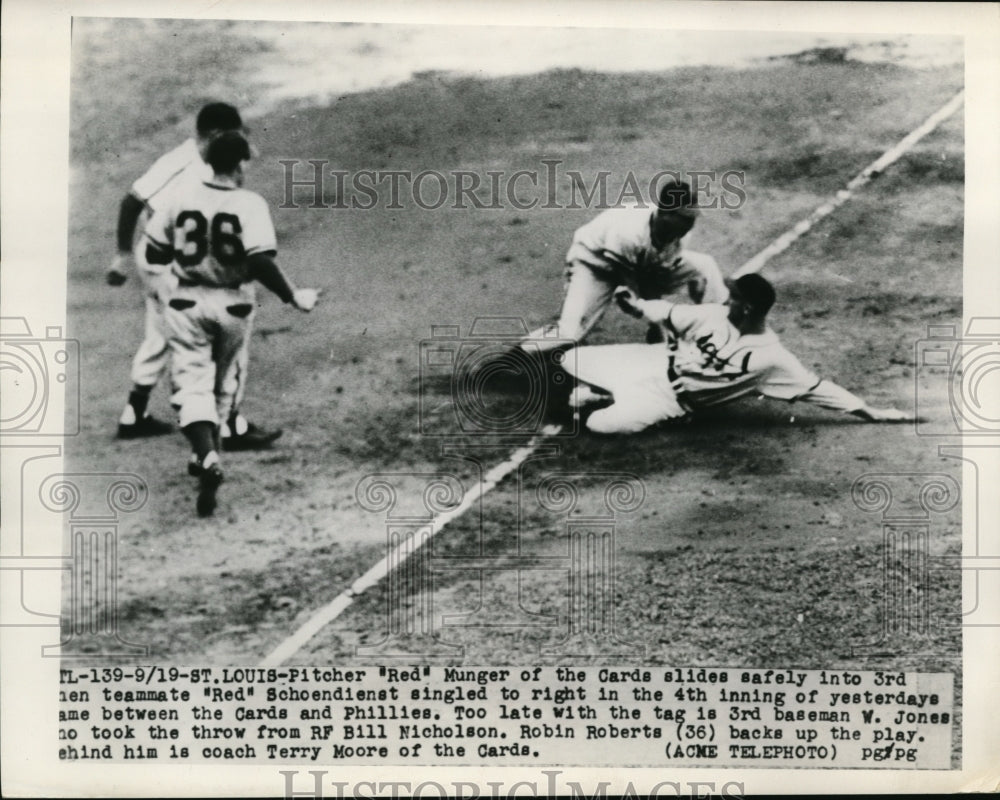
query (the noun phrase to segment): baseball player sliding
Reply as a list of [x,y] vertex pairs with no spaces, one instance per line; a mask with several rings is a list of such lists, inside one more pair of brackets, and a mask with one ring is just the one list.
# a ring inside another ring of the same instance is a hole
[[575,358],[567,358],[565,368],[580,382],[570,396],[570,406],[578,409],[598,403],[606,404],[587,418],[587,428],[598,433],[635,433],[661,421],[683,417],[701,408],[727,403],[752,393],[789,401],[802,400],[824,408],[847,412],[870,422],[904,422],[913,418],[894,408],[872,408],[862,399],[829,380],[822,380],[802,365],[781,343],[765,321],[776,296],[770,282],[756,274],[745,275],[731,282],[726,304],[683,305],[664,300],[642,300],[624,286],[617,291],[614,298],[626,313],[664,324],[669,334],[667,344],[630,344],[575,348]]
[[259,282],[304,313],[314,309],[320,290],[295,288],[274,260],[276,245],[274,227],[264,198],[243,188],[243,165],[251,156],[248,140],[234,131],[214,137],[205,154],[213,173],[211,180],[186,182],[152,216],[145,231],[148,242],[145,255],[148,263],[167,267],[176,280],[171,288],[161,284],[160,293],[172,362],[173,406],[178,409],[180,425],[193,450],[188,472],[200,479],[196,508],[201,517],[214,513],[217,489],[224,479],[220,463],[220,424],[228,418],[239,390],[239,375],[229,381],[230,369],[246,338],[256,306],[253,280]]
[[[727,298],[727,289],[716,261],[711,256],[682,248],[682,238],[693,228],[698,212],[688,183],[673,180],[660,187],[656,208],[632,207],[608,209],[576,231],[566,257],[566,291],[558,323],[535,330],[525,338],[536,352],[566,345],[558,340],[572,339],[581,342],[597,324],[608,306],[617,287],[626,285],[641,297],[651,299],[673,294],[685,288],[693,302],[722,303]],[[649,341],[663,341],[659,326],[651,326]]]
[[[162,435],[173,430],[168,423],[156,419],[146,411],[150,394],[167,368],[169,356],[163,306],[159,298],[161,288],[167,288],[176,281],[169,269],[147,262],[144,241],[135,235],[149,215],[165,203],[178,186],[191,179],[207,180],[212,178],[212,170],[205,159],[209,143],[222,132],[242,130],[242,121],[237,109],[225,103],[212,103],[201,108],[196,121],[197,138],[190,138],[158,159],[134,184],[121,203],[117,231],[118,252],[107,272],[107,282],[115,287],[124,283],[131,268],[136,267],[142,283],[145,302],[145,325],[144,338],[134,357],[131,374],[132,385],[127,402],[119,419],[118,437],[124,439]],[[235,402],[231,418],[223,421],[223,441],[226,450],[251,449],[267,446],[281,435],[281,431],[268,431],[247,421],[238,411],[244,393],[248,361],[249,330],[247,339],[239,350],[228,379],[236,386]]]

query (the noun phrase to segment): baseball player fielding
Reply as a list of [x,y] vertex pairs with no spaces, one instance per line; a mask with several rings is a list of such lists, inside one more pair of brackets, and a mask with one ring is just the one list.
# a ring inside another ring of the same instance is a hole
[[[598,323],[611,301],[616,287],[627,286],[641,298],[656,299],[685,290],[693,302],[722,303],[727,298],[727,289],[715,259],[708,255],[683,248],[682,240],[693,227],[699,213],[690,185],[673,179],[661,187],[653,210],[640,206],[607,209],[576,231],[566,257],[566,290],[558,322],[535,330],[526,337],[535,348],[543,351],[564,345],[565,340],[582,342]],[[659,329],[653,327],[649,338],[660,341]]]

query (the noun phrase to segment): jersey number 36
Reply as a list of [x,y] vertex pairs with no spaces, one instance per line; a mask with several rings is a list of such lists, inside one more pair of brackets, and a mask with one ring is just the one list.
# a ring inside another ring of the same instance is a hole
[[244,260],[245,252],[241,238],[242,228],[239,218],[233,214],[222,212],[215,215],[212,219],[210,227],[204,215],[199,211],[182,211],[176,218],[175,225],[178,231],[184,237],[181,246],[175,248],[175,260],[183,267],[188,268],[200,264],[209,251],[218,263],[224,266],[236,266]]

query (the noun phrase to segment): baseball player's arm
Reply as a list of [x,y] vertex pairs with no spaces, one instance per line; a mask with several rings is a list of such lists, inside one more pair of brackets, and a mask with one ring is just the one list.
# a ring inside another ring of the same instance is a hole
[[826,380],[818,380],[814,386],[794,399],[803,401],[824,408],[853,414],[865,407],[865,401],[832,381]]
[[904,412],[894,408],[878,408],[870,406],[866,401],[835,383],[829,380],[822,380],[809,392],[797,398],[824,408],[849,413],[867,422],[903,422],[912,421],[911,417]]
[[130,192],[124,196],[120,206],[116,234],[118,250],[120,254],[131,253],[133,245],[135,232],[137,223],[145,207],[145,203]]
[[660,323],[667,321],[677,304],[671,301],[662,299],[656,300],[644,300],[638,297],[630,288],[622,286],[618,288],[615,293],[614,298],[619,307],[626,313],[637,318],[644,318],[650,322]]
[[240,215],[244,222],[243,244],[247,254],[247,268],[250,279],[261,283],[285,302],[304,312],[310,312],[315,306],[321,291],[317,289],[305,289],[297,288],[275,261],[276,251],[276,236],[267,203],[261,196],[247,191],[243,196],[244,207]]
[[130,192],[121,201],[116,232],[117,252],[106,273],[106,281],[113,286],[121,286],[127,279],[128,273],[134,267],[132,249],[137,223],[146,205]]
[[146,261],[152,265],[169,265],[173,260],[173,255],[172,248],[168,245],[164,245],[149,238],[145,253]]
[[321,291],[317,289],[300,289],[296,287],[275,261],[273,251],[255,253],[247,258],[247,263],[249,276],[262,284],[276,295],[285,303],[291,303],[296,308],[305,312],[311,311],[315,306]]
[[818,378],[815,374],[808,370],[790,353],[782,348],[767,371],[767,376],[759,389],[767,396],[793,401],[800,400],[827,409],[851,414],[869,422],[903,422],[911,419],[905,413],[893,408],[876,408],[868,405],[866,401],[832,381]]
[[180,175],[191,158],[192,144],[185,143],[160,157],[144,174],[133,183],[130,191],[123,199],[120,205],[116,235],[118,252],[106,274],[106,278],[109,284],[116,286],[123,284],[127,278],[128,272],[134,267],[132,250],[137,222],[150,199]]
[[878,408],[866,404],[861,408],[850,413],[866,421],[878,423],[884,422],[895,423],[913,422],[915,417],[905,412],[892,407]]
[[688,284],[688,293],[694,303],[724,303],[728,298],[729,292],[717,263],[713,257],[706,254],[690,251],[683,251],[681,257],[682,263],[687,267],[695,270],[697,274],[692,277]]
[[172,242],[173,215],[170,208],[164,206],[155,211],[147,223],[144,232],[144,238],[146,242],[145,256],[148,263],[152,265],[166,265],[171,263],[174,257]]

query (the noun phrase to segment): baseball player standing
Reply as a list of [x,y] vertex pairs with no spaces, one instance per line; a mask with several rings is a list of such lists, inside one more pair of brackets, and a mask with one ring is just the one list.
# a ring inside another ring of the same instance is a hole
[[216,506],[216,491],[224,479],[220,464],[220,424],[229,418],[239,387],[227,378],[250,328],[256,304],[254,281],[258,281],[303,312],[311,311],[317,302],[319,289],[296,289],[275,262],[276,246],[274,227],[264,198],[243,188],[243,164],[251,158],[249,142],[238,132],[226,132],[211,140],[205,156],[214,173],[210,180],[185,182],[153,215],[146,228],[146,258],[149,263],[169,268],[176,281],[172,288],[160,289],[172,362],[173,404],[178,410],[181,427],[193,450],[188,472],[200,479],[196,508],[201,517],[212,514]]
[[[727,298],[727,289],[715,259],[708,255],[682,248],[682,239],[691,230],[699,213],[688,183],[672,180],[661,186],[656,206],[652,210],[639,206],[609,209],[576,231],[566,257],[566,290],[559,321],[532,332],[524,341],[532,341],[532,349],[544,350],[561,346],[559,339],[582,341],[599,321],[618,286],[627,286],[641,297],[651,299],[673,294],[685,288],[693,302],[722,303]],[[650,327],[650,339],[662,341],[658,327]]]
[[626,313],[665,325],[669,333],[667,344],[629,344],[578,348],[564,366],[582,383],[570,394],[570,406],[578,408],[597,402],[611,403],[589,415],[587,427],[597,433],[636,433],[658,422],[683,417],[697,409],[727,403],[752,393],[789,401],[802,400],[821,407],[849,413],[869,422],[902,422],[912,419],[895,408],[874,408],[847,390],[808,371],[781,343],[765,321],[776,296],[770,282],[756,274],[747,274],[730,283],[730,296],[726,304],[683,305],[664,300],[642,300],[626,288],[619,289],[614,298]]
[[[209,143],[222,132],[242,130],[242,121],[237,110],[226,103],[212,103],[201,108],[196,121],[197,138],[190,138],[158,159],[134,184],[121,203],[117,228],[118,253],[107,272],[107,282],[115,287],[124,283],[131,268],[136,267],[142,283],[145,302],[145,325],[144,338],[134,357],[131,374],[133,384],[126,404],[119,419],[118,437],[124,439],[162,435],[173,430],[169,424],[156,419],[147,412],[149,396],[168,366],[169,352],[159,289],[171,286],[175,279],[163,266],[148,263],[141,237],[136,241],[136,232],[154,211],[166,202],[172,192],[187,179],[205,180],[212,178],[212,168],[204,161]],[[248,359],[249,334],[235,359],[229,380],[239,387],[232,416],[222,425],[226,449],[251,449],[267,446],[281,435],[281,431],[267,431],[247,421],[238,411],[243,396]]]

